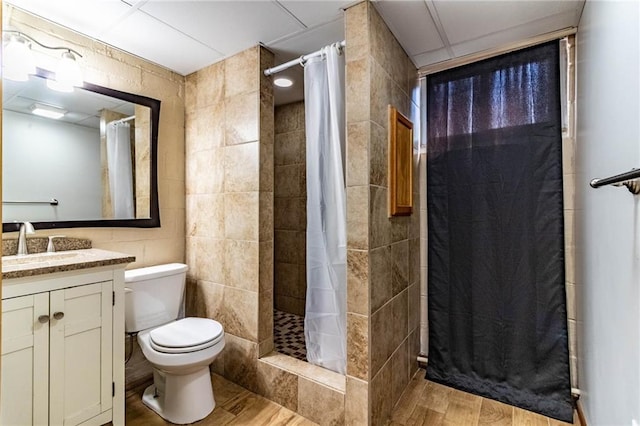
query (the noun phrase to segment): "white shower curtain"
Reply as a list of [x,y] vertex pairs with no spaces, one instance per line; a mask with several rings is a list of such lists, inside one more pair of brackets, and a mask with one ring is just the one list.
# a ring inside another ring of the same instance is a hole
[[321,57],[310,59],[305,66],[304,76],[305,86],[305,99],[307,190],[307,287],[305,321],[305,333],[308,362],[345,374],[346,370],[346,205],[344,171],[344,59],[335,44],[324,48]]
[[114,219],[134,219],[133,183],[131,154],[130,129],[129,123],[109,123],[107,126],[107,158],[109,185]]

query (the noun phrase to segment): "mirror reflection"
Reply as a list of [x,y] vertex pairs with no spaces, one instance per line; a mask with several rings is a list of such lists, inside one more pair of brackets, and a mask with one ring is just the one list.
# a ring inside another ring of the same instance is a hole
[[[80,226],[154,226],[149,220],[157,221],[157,200],[153,139],[159,108],[159,101],[120,92],[88,84],[69,93],[51,90],[42,76],[31,75],[26,83],[3,79],[3,219],[5,223],[16,221],[51,222],[49,226],[42,224],[38,228]],[[103,224],[69,224],[76,221],[99,221],[108,220]],[[66,222],[63,226],[52,222]]]

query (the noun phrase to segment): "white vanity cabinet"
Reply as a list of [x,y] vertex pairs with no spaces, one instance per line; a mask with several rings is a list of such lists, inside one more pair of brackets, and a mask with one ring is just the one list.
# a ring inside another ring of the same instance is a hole
[[101,425],[112,421],[114,425],[124,425],[124,264],[110,266],[3,280],[2,307],[2,344],[0,410],[0,424],[9,426],[38,425]]

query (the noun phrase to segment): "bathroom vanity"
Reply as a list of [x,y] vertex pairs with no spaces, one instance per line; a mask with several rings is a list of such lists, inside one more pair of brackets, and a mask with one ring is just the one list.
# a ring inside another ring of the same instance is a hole
[[0,425],[100,425],[111,422],[115,425],[124,425],[124,268],[136,258],[124,254],[95,249],[85,249],[53,253],[42,253],[23,256],[3,256],[2,261],[2,334],[0,416]]

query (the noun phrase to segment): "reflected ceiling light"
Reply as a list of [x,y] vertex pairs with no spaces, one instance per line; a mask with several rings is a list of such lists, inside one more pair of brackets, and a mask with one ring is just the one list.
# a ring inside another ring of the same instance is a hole
[[16,81],[27,81],[30,74],[36,74],[35,59],[33,55],[29,41],[18,33],[10,36],[9,40],[4,49],[3,54],[3,77]]
[[281,78],[277,78],[273,81],[276,86],[285,88],[290,87],[293,85],[293,81],[292,80],[288,78],[280,77]]
[[59,46],[48,46],[41,43],[29,36],[20,32],[8,30],[3,30],[3,34],[9,35],[9,39],[4,49],[3,58],[3,69],[4,77],[18,81],[26,81],[30,74],[36,74],[36,68],[35,60],[31,47],[33,43],[45,49],[52,50],[62,50],[63,52],[55,70],[55,80],[48,79],[47,86],[57,91],[72,92],[74,87],[81,87],[83,83],[82,73],[75,57],[83,57],[80,53],[70,48]]
[[38,103],[34,103],[30,108],[31,112],[36,115],[48,118],[55,119],[59,119],[63,117],[67,112],[66,110],[56,107],[49,105],[42,104]]

